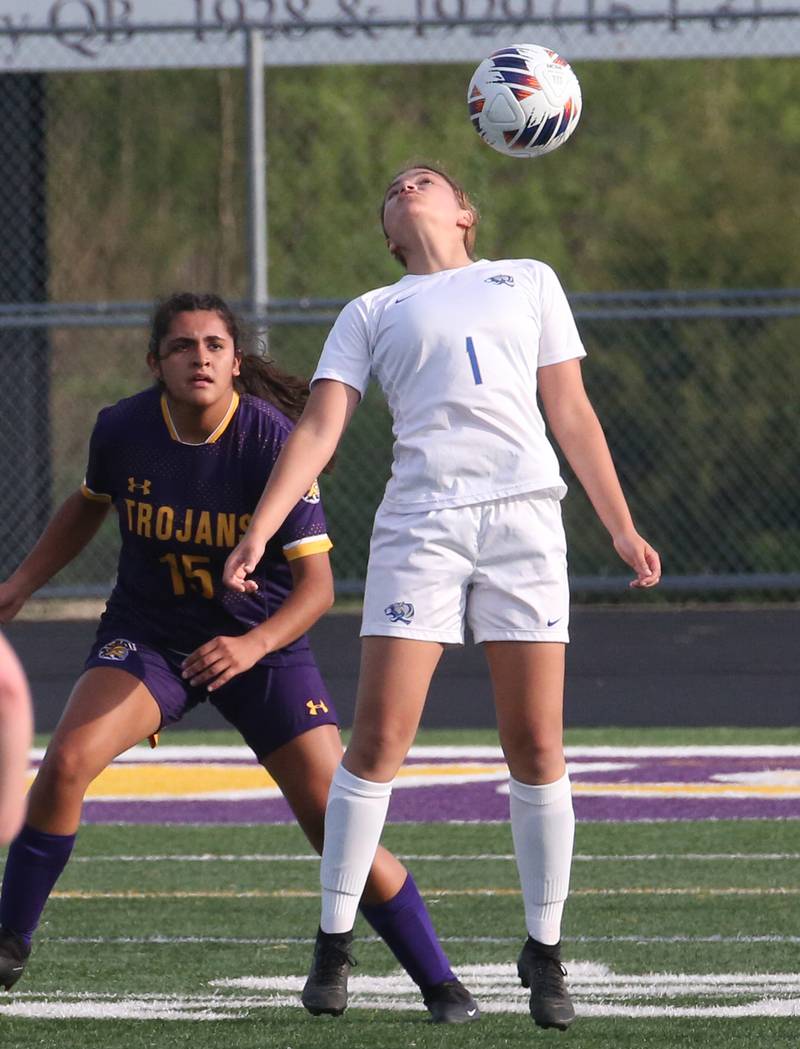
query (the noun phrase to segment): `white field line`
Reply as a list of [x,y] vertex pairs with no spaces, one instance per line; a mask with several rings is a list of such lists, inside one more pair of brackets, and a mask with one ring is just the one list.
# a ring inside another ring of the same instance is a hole
[[[703,1007],[696,1006],[661,1006],[593,1004],[587,1003],[581,1006],[580,1015],[589,1018],[662,1019],[736,1019],[766,1017],[772,1018],[787,1017],[800,1017],[800,998],[790,1000],[779,1000],[765,999],[750,1004]],[[504,1011],[493,1007],[491,1003],[483,1012]]]
[[[298,995],[287,996],[270,995],[255,1002],[214,998],[207,1006],[197,1008],[192,998],[178,999],[172,1004],[131,999],[121,1002],[99,1002],[88,1000],[81,1002],[17,1002],[0,1006],[0,1015],[33,1020],[61,1020],[72,1019],[162,1021],[243,1021],[256,1009],[301,1008]],[[739,1006],[685,1007],[662,1005],[655,1006],[581,1003],[576,1009],[580,1018],[667,1019],[723,1019],[800,1017],[800,999],[786,1001],[766,1000]],[[425,1014],[422,1003],[364,996],[352,999],[350,1008]],[[526,1014],[529,1010],[526,1002],[505,1003],[492,1001],[480,1004],[482,1014]]]
[[[272,995],[260,997],[255,1001],[214,997],[205,1005],[197,1003],[190,997],[163,1003],[158,1000],[131,999],[119,1002],[88,1000],[68,1003],[63,995],[59,1001],[43,1002],[14,1001],[10,1004],[0,1004],[0,1015],[32,1020],[61,1020],[72,1019],[162,1021],[241,1021],[248,1018],[255,1010],[289,1008],[302,1009],[298,995]],[[721,1005],[708,1007],[664,1005],[641,1005],[576,1003],[576,1012],[580,1018],[675,1019],[723,1019],[800,1017],[800,998],[787,1000],[765,999],[743,1005]],[[351,998],[350,1008],[426,1014],[423,1003],[363,995]],[[527,1014],[528,1006],[526,1001],[508,1002],[480,1002],[482,1014]]]
[[[676,1018],[683,1017],[800,1017],[800,974],[707,973],[703,974],[669,973],[617,974],[599,963],[568,962],[569,982],[579,1016]],[[210,981],[213,993],[177,995],[148,993],[129,998],[106,993],[80,994],[60,992],[57,1001],[40,992],[16,992],[13,1000],[0,1002],[0,1015],[40,1019],[76,1018],[157,1020],[214,1019],[245,1019],[261,1008],[300,1008],[299,993],[305,981],[305,976],[242,976]],[[513,964],[467,966],[460,975],[474,991],[484,1013],[527,1013],[527,994],[521,989]],[[403,972],[378,977],[355,974],[350,980],[351,1007],[424,1013],[418,990]]]
[[[18,1000],[8,1005],[0,1005],[0,1015],[36,1020],[94,1019],[98,1020],[183,1021],[204,1021],[239,1020],[243,1017],[234,1000],[227,1006],[227,1010],[221,1010],[219,1001],[204,1008],[197,1005],[191,998],[177,999],[173,1002],[153,1001],[132,998],[116,1002],[100,1002],[90,999],[84,1001],[66,1002],[63,995],[60,1001],[30,1002]],[[287,1002],[279,1004],[295,1004]]]
[[756,935],[739,934],[735,936],[728,936],[717,934],[698,936],[679,934],[646,936],[648,935],[627,935],[591,936],[585,935],[565,936],[564,941],[576,943],[624,943],[647,944],[692,944],[696,943],[732,945],[773,944],[800,944],[800,935],[772,935],[768,934]]
[[[800,994],[800,974],[772,973],[767,974],[735,973],[688,974],[680,973],[616,974],[605,965],[588,962],[567,963],[569,987],[577,1003],[602,997],[642,1000],[648,998],[715,999],[747,996],[753,998],[768,992],[770,998],[785,999]],[[477,997],[483,1007],[496,1004],[500,1011],[508,1011],[509,999],[521,994],[515,967],[508,964],[465,966],[460,972],[461,977]],[[416,995],[416,990],[404,974],[398,972],[386,977],[358,976],[351,978],[352,1003],[357,1006],[361,995],[380,997],[388,994],[401,999]],[[250,976],[212,980],[210,986],[242,991],[276,991],[280,993],[300,992],[304,983],[305,977],[268,977]]]
[[[213,936],[169,936],[161,935],[134,937],[65,937],[44,935],[40,938],[43,943],[102,945],[120,945],[127,944],[148,946],[199,945],[209,944],[259,946],[310,945],[315,942],[315,937],[235,937]],[[703,936],[695,936],[678,934],[654,936],[629,934],[625,935],[586,936],[580,935],[563,937],[562,942],[579,944],[598,943],[610,944],[625,943],[645,945],[650,944],[709,944],[750,946],[756,944],[800,944],[800,936],[770,935],[748,935],[726,936],[718,934]],[[476,944],[521,944],[520,936],[495,937],[485,936],[439,936],[441,943]],[[359,943],[377,943],[382,942],[378,936],[359,936]]]
[[[124,890],[112,891],[90,890],[55,890],[50,898],[66,901],[78,900],[86,901],[117,899],[262,899],[319,898],[319,891],[300,889],[258,890],[189,890],[167,891]],[[642,887],[633,887],[597,889],[593,888],[575,889],[570,892],[571,897],[665,896],[692,897],[743,897],[800,896],[800,887],[739,888],[733,887],[714,888],[706,887]],[[432,887],[421,890],[426,898],[520,896],[521,890],[511,887],[450,889]]]
[[[73,857],[71,862],[88,864],[97,863],[229,863],[248,862],[265,863],[308,862],[319,863],[319,856],[314,854],[269,854],[265,853],[231,854],[202,853],[198,854],[99,855]],[[800,861],[800,853],[654,853],[650,854],[575,854],[572,862],[658,862],[667,861],[718,862],[750,861],[754,862],[791,861]],[[405,862],[515,862],[514,854],[396,854],[397,858]]]
[[[800,758],[800,745],[732,745],[680,746],[603,746],[568,746],[565,752],[568,759],[584,759],[677,757]],[[226,760],[256,764],[252,751],[245,746],[193,745],[172,745],[161,745],[152,751],[149,747],[139,746],[130,749],[117,758],[117,762],[211,761]],[[415,746],[409,752],[409,757],[423,759],[445,759],[476,758],[503,761],[503,754],[499,746],[444,746]],[[30,759],[38,762],[44,755],[44,748],[31,748]]]
[[[232,826],[264,831],[267,826],[263,823],[250,820],[237,820],[235,824],[221,819],[209,822],[197,820],[181,820],[176,823],[164,818],[159,825],[165,828],[179,827],[200,829],[207,833],[216,829],[229,831]],[[487,827],[492,826],[509,827],[509,819],[492,819],[476,818],[474,819],[450,819],[438,821],[436,826],[452,826]],[[625,826],[656,826],[675,823],[674,817],[638,817],[624,819]],[[800,815],[786,814],[779,817],[763,816],[747,816],[748,823],[773,823],[777,822],[794,824],[800,821]],[[105,821],[103,825],[121,828],[141,828],[142,824],[136,820],[115,818]],[[593,822],[611,825],[621,821],[613,819],[602,819]],[[422,819],[414,822],[423,825]],[[692,822],[702,822],[700,817]]]
[[[721,782],[676,782],[668,781],[649,783],[606,782],[582,782],[575,779],[572,784],[573,798],[611,797],[622,799],[684,799],[764,799],[772,801],[793,800],[800,798],[800,782],[753,783],[745,787]],[[283,797],[279,788],[266,785],[251,788],[186,791],[182,792],[93,794],[86,798],[87,802],[109,804],[171,802],[229,802],[253,800],[277,800]],[[473,770],[454,775],[446,770],[411,774],[415,766],[405,766],[394,783],[394,790],[416,789],[424,787],[457,786],[478,783],[498,783],[496,790],[499,795],[509,795],[508,769],[492,770],[477,764]]]
[[0,1015],[15,1016],[32,1019],[95,1019],[118,1020],[122,1019],[145,1020],[241,1020],[252,1007],[277,1006],[297,1006],[297,997],[266,1003],[262,997],[220,997],[216,995],[173,995],[143,994],[129,998],[111,994],[96,993],[84,995],[61,992],[56,1000],[49,1000],[45,994],[15,993],[14,1001],[8,1004],[0,1004]]

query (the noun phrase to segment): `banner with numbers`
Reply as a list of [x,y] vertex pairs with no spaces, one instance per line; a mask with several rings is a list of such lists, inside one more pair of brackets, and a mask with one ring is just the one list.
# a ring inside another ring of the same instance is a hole
[[540,42],[575,60],[791,55],[800,52],[800,4],[752,0],[637,0],[631,3],[608,0],[0,0],[0,70],[11,71],[237,66],[245,62],[245,26],[257,26],[264,39],[266,65],[304,65],[350,63],[431,63],[476,61],[492,50],[512,42]]

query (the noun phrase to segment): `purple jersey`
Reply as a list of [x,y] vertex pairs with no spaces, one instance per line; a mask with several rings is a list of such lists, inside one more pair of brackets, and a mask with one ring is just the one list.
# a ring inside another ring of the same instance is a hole
[[[152,644],[186,654],[217,635],[240,635],[262,622],[280,607],[293,586],[288,560],[331,549],[316,483],[293,510],[270,542],[252,577],[259,585],[254,594],[237,594],[222,586],[222,571],[228,555],[243,535],[292,424],[278,409],[254,396],[234,394],[230,409],[216,431],[201,445],[181,443],[171,420],[165,396],[154,387],[100,411],[91,439],[88,466],[82,492],[87,498],[113,502],[117,509],[122,540],[117,578],[99,629],[118,621],[136,626]],[[308,642],[305,636],[259,661],[271,665],[287,665],[308,660]]]

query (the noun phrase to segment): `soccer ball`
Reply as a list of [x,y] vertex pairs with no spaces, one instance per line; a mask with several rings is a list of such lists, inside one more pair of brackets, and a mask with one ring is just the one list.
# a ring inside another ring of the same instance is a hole
[[568,63],[552,50],[539,45],[519,44],[496,51],[480,63],[469,83],[467,101],[473,126],[487,144],[504,155],[525,158],[538,157],[555,150],[568,139],[577,126],[582,106],[581,92],[578,80]]

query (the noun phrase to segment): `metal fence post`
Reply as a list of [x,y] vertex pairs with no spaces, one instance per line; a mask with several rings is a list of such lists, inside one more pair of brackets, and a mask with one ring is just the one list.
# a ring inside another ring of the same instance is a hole
[[261,28],[248,28],[246,32],[247,41],[246,56],[248,141],[248,205],[249,301],[252,319],[255,324],[263,320],[266,314],[268,299],[267,255],[267,160],[265,130],[265,111],[264,42]]

